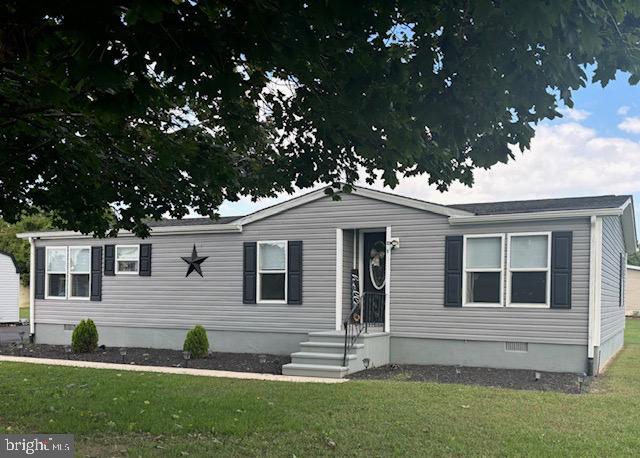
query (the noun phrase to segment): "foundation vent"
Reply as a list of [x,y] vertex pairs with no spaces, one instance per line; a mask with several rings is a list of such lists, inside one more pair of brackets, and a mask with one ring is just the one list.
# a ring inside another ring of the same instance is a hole
[[528,343],[524,342],[505,342],[505,351],[510,352],[528,352]]
[[64,330],[67,331],[73,331],[75,329],[75,325],[73,324],[65,324],[64,326]]

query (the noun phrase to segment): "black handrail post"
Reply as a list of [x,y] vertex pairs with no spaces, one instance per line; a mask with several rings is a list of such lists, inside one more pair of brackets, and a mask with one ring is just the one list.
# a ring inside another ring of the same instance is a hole
[[343,363],[343,367],[347,366],[346,365],[347,348],[348,336],[348,320],[345,320],[344,324],[345,330],[345,341],[344,348]]

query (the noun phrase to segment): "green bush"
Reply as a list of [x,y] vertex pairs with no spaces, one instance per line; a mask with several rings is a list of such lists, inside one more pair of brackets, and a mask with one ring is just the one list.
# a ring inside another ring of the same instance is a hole
[[183,350],[190,352],[192,358],[205,358],[208,354],[209,348],[209,344],[206,331],[201,325],[196,325],[193,329],[188,332],[184,341]]
[[75,328],[72,335],[72,349],[74,353],[88,353],[96,351],[98,344],[98,332],[94,322],[90,319],[82,320]]

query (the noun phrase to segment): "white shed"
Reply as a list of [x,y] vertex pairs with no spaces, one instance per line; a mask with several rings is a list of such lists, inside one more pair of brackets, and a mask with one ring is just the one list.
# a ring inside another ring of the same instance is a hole
[[12,255],[0,251],[0,323],[11,323],[19,321],[19,300],[20,282],[19,269]]

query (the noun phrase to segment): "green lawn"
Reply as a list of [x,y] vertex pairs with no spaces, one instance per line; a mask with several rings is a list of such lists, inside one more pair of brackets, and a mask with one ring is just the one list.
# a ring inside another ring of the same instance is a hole
[[152,374],[0,363],[0,432],[74,432],[80,454],[96,456],[132,455],[201,456],[316,456],[392,455],[435,456],[612,456],[637,455],[640,448],[640,319],[627,322],[627,347],[589,395],[572,395],[425,383],[374,381],[358,381],[339,385],[295,384]]

